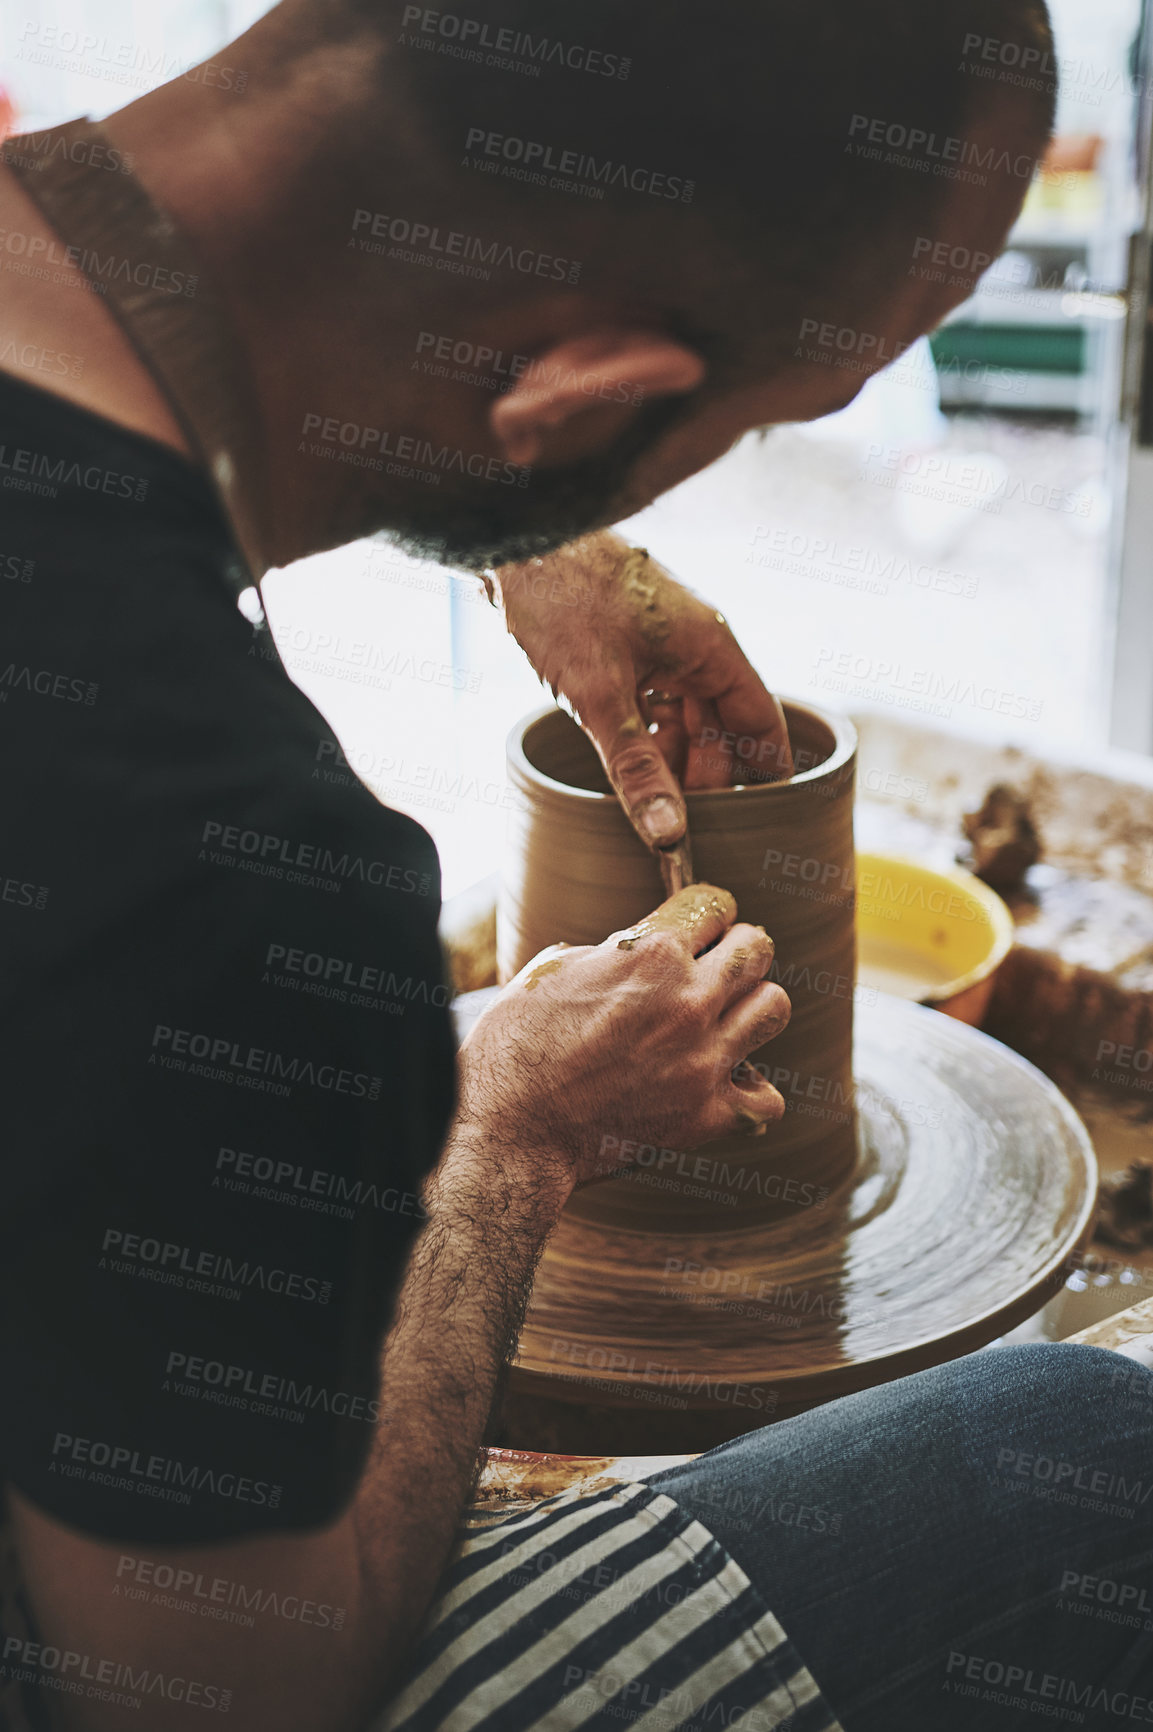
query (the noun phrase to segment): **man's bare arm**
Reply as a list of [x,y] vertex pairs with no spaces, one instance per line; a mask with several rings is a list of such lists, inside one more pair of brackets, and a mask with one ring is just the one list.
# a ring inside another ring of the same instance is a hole
[[[44,1686],[69,1732],[111,1732],[125,1725],[126,1701],[163,1673],[166,1685],[146,1696],[149,1732],[196,1726],[199,1711],[227,1702],[234,1723],[252,1732],[341,1732],[362,1726],[411,1658],[412,1640],[447,1558],[473,1478],[499,1372],[517,1330],[536,1260],[568,1192],[560,1181],[528,1188],[502,1181],[471,1135],[463,1132],[449,1147],[425,1190],[429,1221],[414,1251],[383,1360],[379,1432],[352,1510],[327,1531],[196,1547],[100,1543],[59,1525],[17,1495],[13,1500],[25,1570],[44,1643],[76,1658],[49,1673],[86,1693],[72,1695]],[[243,1583],[242,1606],[274,1598],[290,1615],[257,1611],[234,1623],[212,1619],[214,1581],[223,1605]],[[8,1664],[36,1663],[36,1649],[10,1646]],[[108,1699],[86,1694],[90,1684]]]

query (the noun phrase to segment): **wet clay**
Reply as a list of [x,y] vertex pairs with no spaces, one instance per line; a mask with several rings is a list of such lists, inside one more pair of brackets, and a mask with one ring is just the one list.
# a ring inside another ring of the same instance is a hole
[[[584,1453],[707,1449],[766,1422],[978,1348],[1031,1315],[1064,1281],[1092,1230],[1097,1164],[1085,1127],[1052,1083],[1008,1049],[951,1017],[883,995],[858,1006],[855,1059],[859,1154],[853,1179],[837,1198],[777,1222],[741,1224],[752,1167],[729,1171],[731,1228],[636,1230],[585,1220],[566,1209],[542,1259],[508,1385],[498,1439],[521,1448]],[[461,1037],[497,994],[494,987],[455,1002]],[[695,1182],[692,1154],[647,1175],[654,1185]]]
[[[701,1450],[803,1408],[977,1348],[1031,1314],[1063,1280],[1069,1257],[1089,1236],[1096,1168],[1086,1131],[1052,1084],[1008,1050],[954,1019],[883,994],[862,996],[854,1031],[855,881],[852,816],[855,736],[851,726],[795,704],[784,706],[800,772],[789,782],[687,795],[698,878],[734,894],[740,918],[765,928],[777,947],[771,975],[792,997],[790,1027],[752,1055],[785,1096],[786,1116],[759,1138],[731,1137],[695,1151],[631,1147],[629,1172],[574,1193],[542,1258],[508,1384],[499,1439],[522,1448],[559,1451]],[[510,777],[518,793],[498,912],[498,965],[504,981],[553,942],[637,944],[664,894],[659,866],[636,839],[581,732],[558,710],[523,723],[510,740]],[[483,1011],[487,993],[457,1003],[458,1020]]]
[[[755,1165],[760,1181],[745,1188],[741,1224],[781,1219],[839,1192],[852,1176],[856,1160],[852,1081],[855,874],[852,824],[856,739],[852,725],[795,703],[784,707],[799,772],[788,782],[689,793],[687,798],[696,877],[733,893],[740,920],[765,928],[777,950],[770,975],[788,993],[794,1009],[788,1029],[750,1056],[786,1098],[786,1117],[752,1146],[747,1135],[731,1136],[694,1153],[720,1181],[727,1167]],[[503,982],[558,938],[572,944],[598,944],[617,931],[622,946],[638,942],[665,893],[658,862],[636,838],[584,734],[555,708],[533,717],[514,732],[509,749],[510,778],[518,796],[510,827],[498,914],[498,969]],[[573,1217],[654,1231],[691,1225],[731,1231],[734,1224],[725,1184],[677,1185],[654,1190],[651,1172],[639,1168],[576,1194],[567,1211]]]
[[541,1264],[506,1401],[504,1435],[524,1448],[587,1451],[706,1448],[809,1406],[974,1350],[1031,1315],[1065,1281],[1072,1253],[1088,1239],[1095,1192],[1095,1162],[1088,1135],[1049,1080],[979,1032],[921,1006],[883,999],[860,1008],[856,1050],[860,1165],[842,1199],[789,1220],[726,1234],[623,1232],[564,1215]]

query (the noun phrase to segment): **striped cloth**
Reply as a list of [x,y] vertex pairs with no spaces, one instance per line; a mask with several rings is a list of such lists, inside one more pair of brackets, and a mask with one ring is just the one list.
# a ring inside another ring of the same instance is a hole
[[464,1534],[426,1620],[409,1681],[370,1732],[605,1732],[715,1732],[738,1725],[745,1732],[841,1732],[814,1681],[744,1573],[701,1523],[685,1515],[670,1497],[642,1483],[626,1482],[598,1492],[570,1491]]

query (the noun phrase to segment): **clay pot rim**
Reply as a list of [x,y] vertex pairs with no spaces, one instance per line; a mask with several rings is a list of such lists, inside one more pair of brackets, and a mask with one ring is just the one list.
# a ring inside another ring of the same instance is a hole
[[[685,790],[684,795],[691,811],[694,804],[706,801],[729,800],[738,795],[782,796],[809,783],[828,779],[845,769],[858,749],[858,732],[847,714],[821,710],[801,700],[779,697],[785,711],[803,711],[829,728],[834,738],[832,753],[823,762],[784,781],[764,784],[737,784],[728,788]],[[561,796],[599,805],[619,804],[616,794],[580,788],[553,778],[532,763],[524,749],[524,739],[531,728],[555,714],[568,715],[557,705],[550,704],[533,711],[519,720],[508,733],[506,744],[507,761],[510,774],[533,786],[538,792],[556,797]]]

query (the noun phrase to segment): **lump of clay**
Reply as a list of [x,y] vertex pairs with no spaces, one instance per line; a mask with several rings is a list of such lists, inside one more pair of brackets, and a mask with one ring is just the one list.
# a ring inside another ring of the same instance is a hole
[[1016,890],[1022,885],[1026,872],[1041,858],[1041,844],[1025,797],[1008,785],[998,784],[991,788],[980,810],[963,816],[963,827],[971,848],[971,870],[993,888],[1001,892]]
[[1100,1212],[1095,1234],[1096,1239],[1123,1249],[1139,1250],[1153,1242],[1153,1164],[1140,1159],[1122,1173],[1112,1175],[1102,1181],[1100,1196]]

